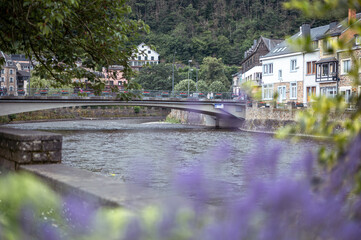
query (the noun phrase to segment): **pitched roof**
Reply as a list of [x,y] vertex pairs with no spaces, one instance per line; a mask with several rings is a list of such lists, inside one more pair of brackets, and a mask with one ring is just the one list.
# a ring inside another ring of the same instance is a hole
[[262,36],[261,37],[261,38],[264,42],[270,52],[276,45],[277,45],[283,41],[284,40],[276,39],[272,39],[266,38]]
[[16,72],[19,74],[17,75],[25,77],[30,77],[30,73],[26,71],[20,70]]
[[259,47],[262,41],[263,42],[264,42],[269,52],[275,46],[283,41],[283,40],[276,39],[272,39],[266,38],[262,36],[257,40],[259,41],[253,40],[255,41],[253,45],[245,52],[245,56],[241,63],[241,64],[246,61],[249,57],[255,53]]
[[[299,50],[292,46],[288,41],[289,40],[284,40],[284,41],[275,46],[267,55],[263,56],[264,57],[269,57],[278,56],[299,52]],[[325,25],[320,27],[312,28],[310,30],[310,36],[312,41],[319,39],[322,36],[329,30],[330,26],[331,25]],[[295,40],[300,37],[302,36],[300,30],[299,32],[295,34],[288,39],[292,40]]]
[[[325,37],[326,35],[331,36],[338,36],[342,34],[348,27],[348,18],[345,18],[339,23],[338,24],[335,28],[329,29],[330,30],[326,32]],[[358,22],[361,18],[361,13],[357,13],[356,15],[356,19]]]

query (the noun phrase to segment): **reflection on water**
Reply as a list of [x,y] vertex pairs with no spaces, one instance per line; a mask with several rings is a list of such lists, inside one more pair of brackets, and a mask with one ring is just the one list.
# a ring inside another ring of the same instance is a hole
[[320,144],[312,140],[303,140],[295,144],[289,140],[275,140],[269,135],[262,135],[233,130],[218,130],[206,127],[175,124],[149,123],[147,119],[125,119],[123,120],[96,120],[17,124],[6,126],[27,129],[46,130],[63,134],[63,163],[112,177],[125,182],[145,182],[149,187],[166,190],[175,172],[183,172],[201,163],[207,166],[206,173],[208,178],[225,181],[237,187],[242,185],[242,167],[248,156],[252,153],[257,154],[261,157],[266,147],[279,145],[284,149],[280,166],[281,171],[287,170],[292,163],[296,162],[305,151],[315,150]]

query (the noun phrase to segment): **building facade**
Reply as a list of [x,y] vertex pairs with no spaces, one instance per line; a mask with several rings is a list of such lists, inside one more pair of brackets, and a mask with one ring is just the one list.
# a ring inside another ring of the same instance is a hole
[[[277,92],[277,102],[282,103],[292,102],[299,103],[306,103],[311,100],[311,95],[319,93],[319,85],[315,80],[315,76],[317,71],[316,64],[320,57],[317,39],[324,35],[328,31],[331,26],[327,25],[315,28],[311,28],[309,24],[305,24],[300,27],[300,31],[288,39],[280,43],[267,54],[261,58],[263,75],[262,94],[262,99],[267,101],[273,99]],[[312,48],[310,52],[306,52],[294,46],[292,43],[302,38],[305,39],[310,39],[312,43]]]
[[0,57],[4,59],[4,64],[1,68],[0,77],[0,95],[8,95],[12,96],[25,95],[27,91],[27,85],[29,81],[30,77],[30,73],[32,66],[29,60],[23,55],[16,54],[14,55],[8,55],[0,51]]
[[131,59],[129,64],[133,70],[139,71],[142,67],[149,64],[150,65],[155,65],[160,63],[160,55],[155,51],[150,48],[150,47],[143,43],[142,43],[137,46],[138,53],[134,55],[135,56]]
[[255,90],[262,86],[262,64],[260,60],[261,57],[268,54],[276,45],[282,42],[282,40],[273,39],[269,39],[261,36],[258,40],[254,40],[252,47],[247,50],[244,54],[244,58],[241,64],[241,78],[243,82],[250,82],[254,87],[255,85]]

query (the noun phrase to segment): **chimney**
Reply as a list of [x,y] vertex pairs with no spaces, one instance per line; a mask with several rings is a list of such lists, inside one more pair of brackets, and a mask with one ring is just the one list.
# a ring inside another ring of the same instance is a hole
[[333,22],[329,24],[329,29],[332,29],[336,27],[337,26],[337,22]]
[[349,9],[348,12],[348,24],[352,23],[351,22],[351,21],[355,21],[356,19],[356,10],[354,9]]
[[310,36],[310,25],[308,24],[303,24],[300,28],[301,33],[302,37],[306,37]]

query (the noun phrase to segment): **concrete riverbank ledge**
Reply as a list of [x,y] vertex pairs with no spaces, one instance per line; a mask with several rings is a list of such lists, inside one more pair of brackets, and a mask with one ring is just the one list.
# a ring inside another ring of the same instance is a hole
[[54,163],[60,163],[62,158],[61,152],[62,148],[62,135],[53,133],[7,128],[0,128],[0,167],[6,170],[17,170],[22,165],[23,165]]
[[59,194],[65,196],[69,195],[79,197],[87,202],[100,206],[117,207],[122,207],[136,211],[141,209],[150,204],[158,203],[163,200],[168,199],[177,198],[176,195],[160,193],[148,188],[129,183],[124,183],[110,177],[100,175],[84,170],[75,168],[61,164],[43,164],[39,165],[24,165],[20,166],[20,170],[33,174],[39,177],[47,184]]

